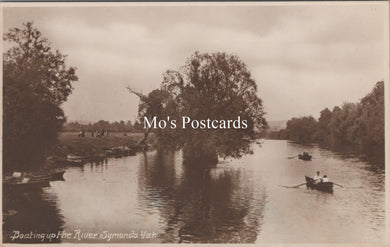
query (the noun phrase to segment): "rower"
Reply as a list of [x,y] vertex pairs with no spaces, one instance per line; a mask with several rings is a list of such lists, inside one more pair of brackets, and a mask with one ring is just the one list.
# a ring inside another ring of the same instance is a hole
[[323,179],[322,177],[322,182],[329,182],[329,180],[327,176],[328,175],[324,175]]
[[318,170],[316,174],[314,177],[314,183],[318,183],[321,182],[321,178],[322,179],[320,175],[320,173]]

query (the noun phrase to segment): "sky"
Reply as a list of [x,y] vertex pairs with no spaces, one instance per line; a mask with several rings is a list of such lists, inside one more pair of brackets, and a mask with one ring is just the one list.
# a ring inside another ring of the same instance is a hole
[[3,12],[3,31],[13,27],[21,27],[23,22],[33,21],[35,25],[57,50],[67,55],[67,65],[76,67],[79,80],[73,84],[74,90],[62,107],[69,121],[101,121],[136,120],[139,99],[126,90],[127,85],[146,94],[160,86],[163,73],[169,69],[178,70],[193,52],[224,52],[237,55],[245,62],[258,86],[258,95],[262,99],[268,121],[285,120],[295,117],[311,115],[317,118],[320,111],[326,107],[330,109],[345,102],[357,102],[371,91],[376,82],[386,79],[386,51],[385,40],[386,2],[354,3],[337,4],[321,3],[306,3],[282,5],[261,4],[240,6],[230,3],[215,4],[211,6],[174,4],[158,6],[151,4],[144,6],[136,5],[88,7],[37,7],[4,7]]

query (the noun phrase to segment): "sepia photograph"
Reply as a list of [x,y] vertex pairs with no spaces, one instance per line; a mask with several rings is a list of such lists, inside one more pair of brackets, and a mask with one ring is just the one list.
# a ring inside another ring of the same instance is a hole
[[273,244],[360,244],[384,246],[390,243],[386,212],[386,171],[388,165],[389,97],[389,2],[306,2],[279,2],[85,3],[0,3],[2,15],[2,132],[2,245],[15,244]]

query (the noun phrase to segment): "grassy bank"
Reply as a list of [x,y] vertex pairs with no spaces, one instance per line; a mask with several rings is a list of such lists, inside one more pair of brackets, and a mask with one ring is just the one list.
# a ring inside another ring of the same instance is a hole
[[[92,137],[90,133],[86,133],[85,137],[78,137],[78,132],[61,132],[58,137],[58,143],[48,152],[46,163],[41,169],[42,170],[49,171],[65,167],[67,165],[60,161],[66,159],[68,154],[72,154],[91,157],[104,157],[105,151],[107,149],[124,145],[136,151],[140,151],[142,148],[137,143],[143,138],[144,134],[142,133],[129,133],[125,136],[121,133],[110,132],[108,136],[104,136],[100,138]],[[153,134],[150,134],[147,143],[153,147],[155,139]]]
[[[144,137],[143,133],[129,133],[125,136],[121,133],[110,132],[108,136],[104,136],[100,138],[90,136],[90,133],[86,133],[86,137],[78,137],[78,132],[63,132],[59,134],[58,143],[51,152],[53,155],[66,157],[66,155],[71,153],[76,154],[89,156],[90,155],[100,155],[104,154],[104,150],[114,147],[125,145],[131,148],[135,149],[139,148],[137,144]],[[149,144],[153,144],[153,134],[148,139]]]
[[[48,151],[46,160],[38,170],[34,171],[23,171],[30,175],[47,174],[63,168],[70,165],[63,161],[66,160],[67,155],[70,154],[92,157],[91,160],[98,159],[103,159],[105,155],[105,150],[111,148],[125,145],[135,151],[140,151],[144,148],[137,143],[144,137],[144,133],[128,133],[126,137],[121,133],[110,132],[108,136],[104,136],[100,138],[92,137],[90,133],[86,133],[86,136],[82,138],[78,136],[78,132],[63,132],[59,134],[57,144]],[[153,147],[155,143],[155,139],[153,134],[149,134],[148,140],[147,142],[149,147]],[[3,176],[10,176],[13,171],[8,173],[3,173]]]

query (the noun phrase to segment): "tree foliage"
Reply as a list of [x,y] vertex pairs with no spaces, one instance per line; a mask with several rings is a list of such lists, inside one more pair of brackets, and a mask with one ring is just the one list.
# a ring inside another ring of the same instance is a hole
[[308,117],[294,118],[288,121],[286,129],[287,129],[289,138],[295,141],[303,143],[310,142],[312,141],[312,139],[315,135],[317,124],[316,120],[312,117],[310,116]]
[[286,129],[279,132],[279,138],[293,140],[299,142],[317,142],[324,143],[328,145],[357,145],[364,149],[371,149],[384,150],[384,81],[379,81],[375,86],[371,92],[367,95],[358,103],[344,103],[341,107],[337,106],[331,111],[327,108],[321,111],[318,121],[311,117],[294,118],[288,121]]
[[65,120],[65,116],[60,106],[67,98],[72,91],[72,82],[79,80],[73,67],[67,68],[65,61],[66,56],[62,54],[57,50],[53,50],[51,45],[33,25],[33,23],[29,22],[24,24],[22,29],[13,28],[4,34],[4,40],[10,44],[11,48],[4,53],[3,60],[3,91],[4,147],[4,169],[9,170],[34,168],[39,166],[45,152],[56,140],[57,134]]
[[[195,52],[179,70],[168,70],[164,75],[161,87],[162,91],[158,91],[161,97],[155,102],[150,105],[163,107],[153,107],[159,111],[152,114],[162,117],[169,116],[179,120],[184,116],[188,116],[191,120],[213,119],[218,120],[235,119],[239,116],[248,122],[248,129],[231,129],[227,130],[217,129],[168,129],[162,130],[159,134],[159,141],[167,147],[171,147],[175,149],[184,148],[184,155],[188,160],[202,158],[216,161],[217,155],[224,157],[239,157],[243,154],[250,153],[249,140],[254,138],[257,131],[264,129],[267,124],[264,117],[264,112],[262,101],[257,95],[257,86],[245,64],[236,56],[223,53],[203,53]],[[153,95],[148,95],[149,102]],[[144,101],[141,106],[148,103]],[[149,114],[140,114],[144,116]]]

